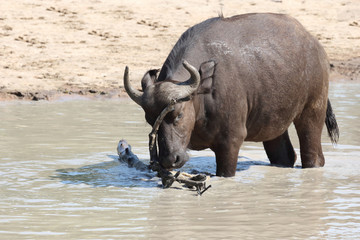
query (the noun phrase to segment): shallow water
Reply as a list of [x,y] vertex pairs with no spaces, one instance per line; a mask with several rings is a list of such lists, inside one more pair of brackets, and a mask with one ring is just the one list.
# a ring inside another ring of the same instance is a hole
[[[194,191],[179,189],[179,184],[167,190],[158,187],[158,179],[151,174],[141,173],[116,161],[116,144],[122,137],[131,144],[135,153],[145,162],[149,160],[147,143],[150,127],[145,123],[143,111],[133,103],[126,100],[67,100],[52,102],[0,102],[0,239],[146,239],[157,238],[190,239],[206,238],[269,239],[355,239],[360,237],[360,107],[360,84],[331,84],[330,97],[340,128],[340,142],[334,149],[324,130],[323,137],[323,148],[326,161],[325,167],[317,169],[283,168],[269,166],[262,144],[246,142],[239,154],[238,171],[234,178],[212,178],[210,189],[200,197]],[[182,170],[196,169],[200,171],[215,172],[215,159],[213,153],[208,151],[190,151],[191,159]],[[292,126],[291,135],[296,151],[299,152],[296,136]]]

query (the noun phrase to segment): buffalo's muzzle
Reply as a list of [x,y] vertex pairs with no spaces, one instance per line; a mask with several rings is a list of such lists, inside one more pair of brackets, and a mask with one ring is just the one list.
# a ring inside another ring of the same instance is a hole
[[185,152],[183,153],[178,153],[166,156],[167,157],[160,157],[160,163],[163,168],[169,170],[180,168],[187,162],[189,158],[187,154]]

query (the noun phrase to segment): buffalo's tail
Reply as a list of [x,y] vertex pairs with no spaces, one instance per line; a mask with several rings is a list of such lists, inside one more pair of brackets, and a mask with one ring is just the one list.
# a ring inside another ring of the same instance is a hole
[[339,130],[337,122],[330,103],[329,99],[328,98],[327,105],[326,116],[325,123],[327,128],[328,134],[330,138],[332,143],[335,144],[338,142],[339,136]]

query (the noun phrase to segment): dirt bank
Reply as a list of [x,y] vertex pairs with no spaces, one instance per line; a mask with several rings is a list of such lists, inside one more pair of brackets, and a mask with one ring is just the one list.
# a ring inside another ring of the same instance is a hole
[[298,0],[287,1],[275,0],[247,0],[241,1],[211,0],[197,1],[141,0],[137,1],[127,0],[87,0],[81,1],[61,0],[35,1],[19,0],[0,2],[0,87],[0,99],[52,99],[64,94],[74,94],[111,97],[123,96],[122,78],[125,65],[129,65],[134,84],[138,84],[143,73],[150,68],[159,68],[180,35],[189,27],[205,19],[216,16],[221,12],[226,16],[251,12],[269,12],[286,13],[298,19],[324,45],[332,64],[332,80],[360,82],[360,6],[358,0],[337,1],[331,2],[327,0],[312,1]]

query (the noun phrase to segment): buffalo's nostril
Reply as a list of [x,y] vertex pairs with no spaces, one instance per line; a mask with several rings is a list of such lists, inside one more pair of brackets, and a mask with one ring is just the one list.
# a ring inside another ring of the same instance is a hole
[[174,167],[176,167],[181,161],[180,156],[177,155],[175,159],[175,162],[171,165]]

